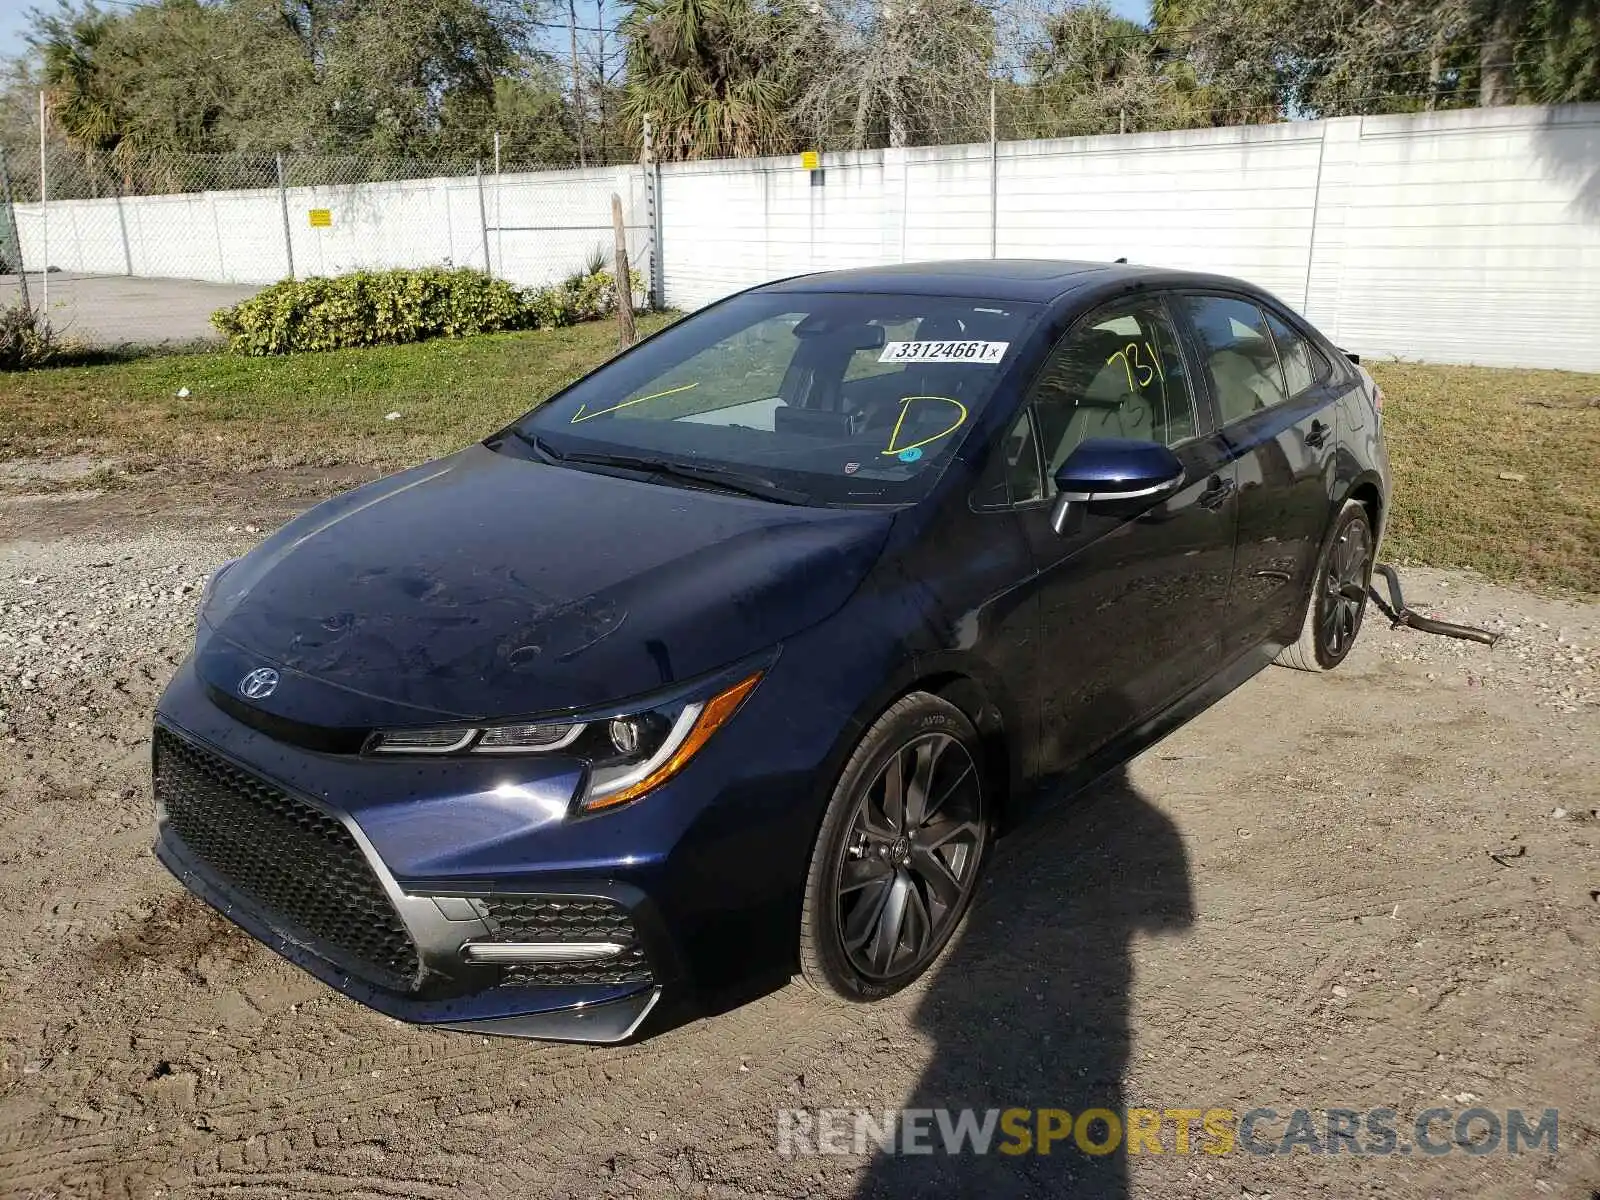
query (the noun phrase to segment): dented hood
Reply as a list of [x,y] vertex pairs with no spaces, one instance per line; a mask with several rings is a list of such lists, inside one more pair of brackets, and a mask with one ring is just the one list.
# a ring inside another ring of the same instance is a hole
[[282,679],[271,695],[251,702],[271,714],[311,724],[343,727],[444,718],[505,718],[588,708],[655,691],[755,654],[839,610],[875,559],[893,518],[884,512],[816,509],[646,483],[533,462],[477,446],[338,497],[299,516],[222,574],[204,610],[195,666],[208,685],[234,696],[245,672],[275,666]]

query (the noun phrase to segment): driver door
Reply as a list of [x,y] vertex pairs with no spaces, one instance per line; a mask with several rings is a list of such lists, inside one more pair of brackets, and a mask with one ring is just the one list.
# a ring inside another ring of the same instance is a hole
[[[1028,406],[1041,451],[1044,501],[1021,511],[1040,596],[1041,766],[1048,772],[1068,771],[1106,743],[1208,678],[1221,666],[1221,635],[1231,573],[1237,518],[1235,469],[1225,442],[1217,435],[1165,299],[1143,293],[1109,305],[1076,323],[1052,352],[1031,387]],[[1073,506],[1061,534],[1051,527],[1055,471],[1083,440],[1109,437],[1156,441],[1171,447],[1185,468],[1184,484],[1166,498]]]

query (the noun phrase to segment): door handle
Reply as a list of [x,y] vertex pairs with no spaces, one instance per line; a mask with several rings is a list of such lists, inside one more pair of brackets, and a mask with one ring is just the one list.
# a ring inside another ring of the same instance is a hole
[[1330,427],[1319,420],[1313,419],[1310,431],[1304,436],[1304,442],[1307,446],[1315,449],[1324,446]]
[[1203,507],[1213,512],[1220,511],[1237,487],[1235,480],[1231,478],[1226,479],[1213,475],[1208,482],[1208,488],[1197,498],[1197,502]]

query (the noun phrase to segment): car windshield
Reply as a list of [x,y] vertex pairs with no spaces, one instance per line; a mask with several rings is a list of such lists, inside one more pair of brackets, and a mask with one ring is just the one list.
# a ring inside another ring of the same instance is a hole
[[762,494],[761,488],[812,504],[875,504],[914,501],[935,482],[1040,310],[1038,305],[945,297],[872,294],[755,292],[741,295],[686,319],[619,359],[602,367],[521,421],[517,433],[574,466],[605,457],[613,467],[628,459],[665,464]]

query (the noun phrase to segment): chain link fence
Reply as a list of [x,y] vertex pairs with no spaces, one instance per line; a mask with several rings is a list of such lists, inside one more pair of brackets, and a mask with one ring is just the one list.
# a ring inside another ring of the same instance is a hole
[[648,280],[654,251],[654,173],[635,163],[556,169],[498,154],[486,161],[299,154],[102,154],[51,141],[40,158],[4,161],[9,195],[0,232],[0,267],[6,273],[44,271],[250,284],[359,270],[433,266],[473,267],[526,287],[547,285],[613,255],[612,196],[621,198],[630,259]]

